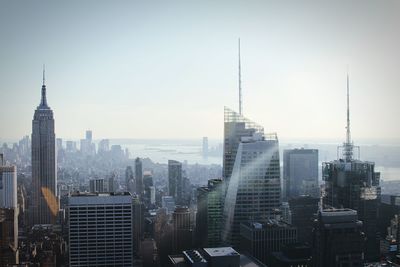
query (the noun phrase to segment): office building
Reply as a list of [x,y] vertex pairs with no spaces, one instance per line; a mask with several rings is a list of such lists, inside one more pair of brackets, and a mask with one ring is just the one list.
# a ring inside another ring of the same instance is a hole
[[242,137],[250,137],[254,135],[254,133],[264,133],[264,130],[262,126],[260,126],[244,117],[240,114],[224,106],[224,136],[223,159],[223,173],[222,173],[224,180],[229,180],[231,176],[234,164],[236,159],[236,155],[239,145],[241,141]]
[[[143,198],[146,205],[149,206],[151,203],[151,198],[152,190],[155,190],[154,187],[153,177],[151,172],[149,171],[145,171],[143,174],[143,181],[144,193]],[[155,195],[154,196],[155,198]]]
[[108,192],[115,192],[116,186],[116,175],[114,172],[113,175],[112,173],[108,179],[108,187],[107,185]]
[[390,223],[386,230],[383,232],[386,233],[386,237],[380,241],[380,249],[381,257],[386,257],[384,258],[392,260],[395,258],[399,251],[400,237],[400,221],[399,214],[396,214],[390,221]]
[[165,209],[167,214],[172,214],[174,212],[176,204],[174,198],[175,197],[169,196],[162,196],[161,204],[162,208],[164,208]]
[[[256,125],[238,114],[231,112],[229,118],[233,121],[240,121],[240,123],[235,122],[235,138],[241,136],[241,140],[233,139],[239,142],[237,149],[231,175],[227,182],[227,188],[223,216],[223,221],[222,238],[225,244],[231,245],[235,247],[239,246],[240,230],[240,224],[246,222],[250,219],[255,220],[266,220],[274,215],[274,210],[281,208],[281,189],[279,155],[279,147],[277,135],[273,134],[264,135],[263,128]],[[253,133],[253,136],[243,136],[243,133]],[[229,166],[224,166],[225,170],[230,170]],[[233,127],[229,122],[228,127]],[[252,128],[248,128],[250,124]]]
[[223,198],[224,196],[223,183],[222,179],[212,179],[208,181],[208,186],[197,188],[197,203],[196,226],[196,245],[200,247],[216,247],[221,245],[222,216],[223,208]]
[[175,210],[172,215],[173,228],[172,243],[172,250],[176,253],[180,251],[192,248],[193,244],[193,222],[191,218],[191,214],[189,208],[182,206],[177,206]]
[[309,195],[315,197],[319,197],[318,172],[318,150],[314,149],[305,149],[292,149],[283,151],[283,172],[284,198],[287,199],[304,195]]
[[394,195],[382,194],[381,197],[381,201],[379,207],[379,219],[378,217],[379,232],[381,233],[381,237],[384,237],[387,233],[387,229],[391,224],[391,220],[396,216],[394,215],[400,214],[400,195]]
[[85,134],[85,139],[81,139],[80,142],[80,150],[83,155],[87,156],[91,156],[95,155],[96,151],[95,144],[91,141],[93,141],[92,136],[92,132],[91,130],[87,130]]
[[18,209],[12,208],[0,208],[0,266],[13,266],[19,263],[18,238]]
[[135,193],[133,196],[132,194],[133,200],[133,226],[134,246],[134,250],[138,255],[141,251],[141,246],[142,240],[144,236],[144,215],[145,209],[144,205],[140,199]]
[[182,171],[182,163],[179,162],[174,160],[168,160],[168,183],[169,195],[174,197],[178,205],[182,204],[182,193],[183,188]]
[[136,193],[140,198],[142,197],[144,188],[143,187],[143,171],[142,162],[140,158],[136,158],[135,161],[135,175],[136,189]]
[[85,136],[87,141],[88,140],[91,144],[92,140],[92,131],[90,130],[86,130]]
[[110,149],[109,139],[104,139],[100,140],[100,141],[98,145],[98,152],[100,153],[104,153],[109,151]]
[[381,196],[380,179],[380,173],[375,172],[375,164],[372,162],[362,161],[354,158],[354,146],[351,139],[350,128],[349,89],[349,79],[347,76],[347,125],[346,140],[341,148],[342,150],[342,156],[340,159],[323,163],[322,171],[323,179],[325,182],[325,194],[323,200],[324,207],[345,208],[353,209],[357,211],[358,217],[363,223],[363,231],[366,235],[365,256],[368,261],[375,261],[379,259],[379,243],[380,235],[378,227],[379,204]]
[[202,146],[202,154],[204,159],[207,159],[208,155],[208,137],[203,137]]
[[109,193],[83,194],[76,193],[70,196],[68,202],[69,248],[69,263],[71,267],[76,266],[133,266],[134,237],[133,234],[134,225],[133,197],[128,193],[115,194]]
[[4,165],[4,161],[3,154],[0,154],[0,266],[10,266],[14,264],[18,264],[18,219],[19,211],[17,199],[17,175],[16,166],[10,166]]
[[281,214],[282,220],[290,224],[292,223],[292,213],[290,209],[289,204],[288,202],[282,202],[281,205],[279,212]]
[[76,152],[77,150],[76,142],[72,141],[66,141],[66,151],[70,153]]
[[318,220],[316,221],[314,233],[314,242],[313,246],[314,250],[314,260],[315,266],[331,267],[335,266],[364,266],[364,235],[362,231],[362,223],[357,216],[357,211],[349,209],[332,209],[328,210],[321,210],[318,214]]
[[363,222],[363,230],[366,235],[366,259],[373,262],[379,258],[379,243],[380,235],[378,225],[379,207],[381,190],[379,184],[379,174],[374,171],[374,163],[356,160],[340,160],[323,163],[323,178],[325,181],[325,195],[323,202],[325,207],[343,208],[348,208],[356,210],[358,214],[358,218]]
[[282,247],[281,251],[271,253],[272,258],[269,266],[274,267],[313,267],[312,256],[312,251],[310,245],[306,244],[298,243],[293,243],[291,244],[287,244]]
[[92,193],[101,193],[105,192],[105,190],[104,179],[93,179],[89,181],[89,191]]
[[149,187],[150,191],[150,204],[155,205],[156,203],[156,190],[155,186],[151,186]]
[[56,146],[57,152],[62,150],[63,148],[62,142],[63,144],[63,142],[61,138],[56,138]]
[[287,244],[297,243],[297,229],[291,225],[285,222],[272,219],[262,223],[258,222],[252,222],[242,223],[240,229],[240,238],[241,236],[240,245],[241,251],[245,251],[263,263],[267,265],[271,263],[272,253],[281,251],[283,246]]
[[32,184],[33,198],[31,210],[33,213],[33,224],[52,224],[56,223],[56,218],[58,213],[57,186],[57,165],[56,158],[55,135],[55,122],[53,116],[53,112],[47,103],[45,79],[43,70],[43,82],[41,96],[41,102],[35,111],[33,120],[32,121],[32,146]]
[[135,192],[135,182],[133,170],[131,166],[127,166],[125,172],[125,182],[126,190],[132,194],[136,193]]
[[289,199],[289,205],[291,212],[291,224],[296,227],[297,227],[298,231],[298,241],[302,243],[306,243],[310,244],[312,243],[312,239],[313,223],[317,216],[318,211],[319,207],[319,198],[314,198],[310,196],[302,196],[298,197]]
[[18,205],[17,202],[17,173],[16,166],[9,166],[3,165],[2,154],[0,154],[0,208],[7,208],[16,209]]

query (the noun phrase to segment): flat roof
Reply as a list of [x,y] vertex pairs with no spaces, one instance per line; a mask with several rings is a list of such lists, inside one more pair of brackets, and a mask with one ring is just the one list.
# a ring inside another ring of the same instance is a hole
[[79,194],[77,195],[75,194],[68,197],[68,205],[70,206],[89,205],[105,205],[109,204],[113,205],[117,204],[130,204],[130,206],[133,202],[133,198],[131,194],[129,193],[116,194],[110,193],[91,193],[87,194]]
[[240,254],[235,250],[231,247],[219,247],[215,248],[204,248],[204,250],[209,256],[213,257],[232,256],[239,256]]

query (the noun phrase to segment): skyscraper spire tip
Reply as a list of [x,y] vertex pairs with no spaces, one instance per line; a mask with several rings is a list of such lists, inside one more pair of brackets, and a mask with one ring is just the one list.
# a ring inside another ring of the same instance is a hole
[[241,61],[240,44],[240,37],[238,40],[238,60],[239,58],[238,64],[239,78],[238,76],[239,96],[239,114],[242,115],[242,94],[241,77]]
[[43,64],[43,80],[42,84],[45,85],[45,64]]
[[43,108],[48,108],[46,96],[46,92],[45,77],[45,66],[43,63],[43,75],[42,80],[43,78],[42,85],[41,96],[41,100],[40,107]]

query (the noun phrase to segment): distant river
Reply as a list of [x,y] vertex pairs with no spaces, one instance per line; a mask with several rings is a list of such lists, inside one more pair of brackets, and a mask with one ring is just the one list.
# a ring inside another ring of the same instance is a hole
[[222,150],[218,143],[209,140],[209,155],[207,158],[203,158],[202,151],[202,145],[200,142],[190,141],[157,140],[132,141],[128,140],[124,141],[110,140],[111,144],[119,144],[124,148],[128,148],[130,153],[131,158],[139,157],[144,158],[149,158],[154,162],[167,164],[168,160],[176,160],[182,162],[186,161],[190,164],[217,164],[222,165]]
[[[207,158],[203,158],[202,153],[202,145],[201,140],[139,140],[128,139],[124,140],[109,140],[113,144],[119,144],[124,148],[128,148],[130,153],[130,157],[150,158],[152,161],[166,164],[169,159],[177,160],[182,162],[186,160],[190,164],[217,164],[222,165],[222,142],[219,140],[209,140],[209,155]],[[386,181],[393,180],[400,180],[400,167],[385,167],[376,165],[376,171],[381,172],[381,179]],[[333,150],[329,151],[320,145],[316,144],[317,145],[309,145],[310,148],[316,148],[320,150],[320,159],[326,161],[332,160],[336,158],[336,146],[332,146]],[[283,143],[281,149],[292,148],[292,146]],[[294,145],[294,147],[302,147],[299,145]],[[283,154],[281,150],[281,156]]]

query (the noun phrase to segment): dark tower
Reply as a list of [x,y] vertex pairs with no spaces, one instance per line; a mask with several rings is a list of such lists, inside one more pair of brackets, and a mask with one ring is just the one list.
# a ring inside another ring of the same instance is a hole
[[[379,213],[379,205],[381,196],[380,179],[380,173],[375,172],[375,164],[372,162],[363,161],[354,158],[354,146],[351,139],[350,130],[349,93],[349,78],[347,75],[347,113],[346,140],[341,148],[342,150],[342,157],[337,160],[323,163],[323,178],[325,182],[325,195],[323,199],[323,203],[324,207],[344,208],[352,209],[357,211],[359,220],[363,222],[362,229],[366,236],[365,252],[365,256],[368,261],[373,261],[378,260],[380,250],[378,225],[377,224]],[[338,147],[338,158],[340,149]]]
[[143,193],[143,173],[142,162],[140,158],[136,158],[135,161],[135,178],[136,186],[135,184],[136,189],[136,193],[140,198],[141,200]]

